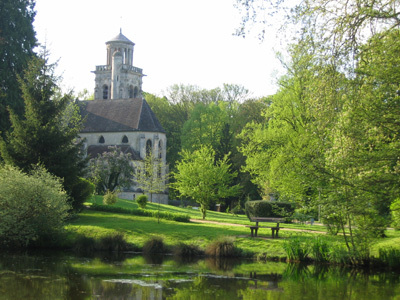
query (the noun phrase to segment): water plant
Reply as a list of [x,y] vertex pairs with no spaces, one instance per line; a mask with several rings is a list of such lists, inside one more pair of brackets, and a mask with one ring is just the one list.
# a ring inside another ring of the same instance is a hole
[[296,237],[287,239],[289,240],[283,244],[283,247],[287,255],[288,260],[294,262],[304,262],[308,260],[309,260],[309,254],[310,250],[308,246],[305,242],[302,242],[300,238]]
[[167,248],[162,238],[157,236],[154,236],[145,242],[145,243],[143,247],[143,253],[146,254],[150,254],[163,253],[167,252]]
[[383,263],[391,268],[400,268],[400,250],[392,247],[385,249],[380,248],[379,251],[379,260]]
[[323,238],[319,236],[317,236],[317,237],[313,239],[311,245],[310,249],[314,260],[318,262],[328,262],[330,257],[329,254],[329,247],[327,241]]
[[173,250],[173,254],[177,256],[184,257],[191,257],[204,255],[204,251],[197,245],[193,244],[189,244],[181,242],[175,246]]
[[206,247],[206,252],[205,250],[206,255],[216,257],[235,257],[240,256],[241,252],[234,244],[234,238],[232,237],[223,236],[219,237],[213,241]]

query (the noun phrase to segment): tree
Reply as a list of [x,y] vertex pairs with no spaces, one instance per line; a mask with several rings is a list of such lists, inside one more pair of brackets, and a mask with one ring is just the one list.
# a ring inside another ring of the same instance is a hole
[[108,191],[112,192],[118,188],[128,188],[133,184],[134,168],[132,163],[131,154],[122,152],[122,150],[116,146],[110,146],[108,151],[98,155],[98,157],[90,159],[89,163],[90,177],[96,187],[96,192],[99,194],[103,194]]
[[[81,150],[81,145],[77,140],[81,122],[72,121],[64,115],[65,109],[71,102],[70,94],[59,95],[57,83],[58,79],[54,74],[55,64],[48,64],[47,54],[43,52],[42,57],[34,57],[30,62],[23,76],[18,79],[23,95],[25,106],[25,112],[23,118],[19,116],[10,108],[10,119],[12,126],[12,131],[6,135],[5,139],[0,142],[0,153],[5,162],[18,167],[25,172],[29,172],[35,165],[39,164],[46,168],[50,173],[62,179],[64,187],[69,196],[80,194],[75,189],[80,189],[82,182],[80,178],[83,174],[86,163]],[[84,200],[76,197],[70,199],[74,209],[80,208]]]
[[176,182],[172,184],[174,189],[178,190],[181,195],[190,197],[200,204],[201,212],[205,220],[207,210],[212,202],[219,201],[225,198],[238,195],[241,186],[237,185],[231,186],[231,182],[238,175],[234,172],[230,172],[231,165],[228,162],[228,155],[225,155],[220,161],[215,161],[215,151],[210,147],[203,145],[200,149],[193,152],[185,151],[182,152],[182,159],[177,165],[177,172],[173,173]]
[[137,164],[136,167],[135,181],[138,188],[142,189],[144,193],[150,193],[150,202],[153,202],[152,197],[153,193],[160,193],[166,191],[167,187],[168,187],[167,183],[168,177],[167,167],[165,163],[159,158],[155,157],[153,153],[148,153],[144,161]]
[[36,45],[35,30],[34,32],[33,23],[36,12],[34,11],[35,1],[29,0],[2,0],[0,3],[0,133],[4,137],[10,126],[10,121],[9,114],[7,107],[14,111],[18,116],[22,116],[24,111],[24,104],[17,76],[22,74],[28,65],[28,62],[34,54],[33,49]]
[[44,244],[48,245],[58,239],[63,228],[64,222],[71,207],[67,201],[68,196],[65,192],[59,179],[48,173],[43,167],[37,167],[27,174],[16,168],[6,165],[0,167],[0,246],[7,247],[27,247],[33,244]]

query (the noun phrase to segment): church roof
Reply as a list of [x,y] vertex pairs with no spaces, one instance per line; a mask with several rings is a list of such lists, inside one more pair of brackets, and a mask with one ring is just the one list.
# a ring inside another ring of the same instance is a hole
[[121,31],[120,32],[117,36],[116,36],[110,40],[105,43],[107,44],[113,42],[119,42],[128,43],[134,45],[134,43],[125,36],[123,35]]
[[80,103],[81,109],[81,114],[84,119],[84,127],[81,131],[82,133],[99,132],[122,132],[126,131],[165,132],[165,131],[157,119],[150,107],[144,99],[121,99],[117,100],[95,100],[83,101]]

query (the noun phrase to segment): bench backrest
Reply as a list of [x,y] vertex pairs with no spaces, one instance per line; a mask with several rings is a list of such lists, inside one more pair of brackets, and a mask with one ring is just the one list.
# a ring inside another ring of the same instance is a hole
[[252,222],[278,222],[276,223],[282,222],[286,219],[282,218],[274,218],[258,217],[251,217],[250,220]]

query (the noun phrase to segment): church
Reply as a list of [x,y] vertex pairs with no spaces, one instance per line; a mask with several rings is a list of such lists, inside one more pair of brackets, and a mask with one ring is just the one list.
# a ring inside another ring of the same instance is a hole
[[[81,114],[84,119],[84,126],[80,133],[80,137],[84,140],[84,145],[88,156],[94,157],[107,151],[109,146],[116,146],[126,153],[130,153],[134,164],[141,164],[146,156],[152,153],[156,157],[160,158],[166,165],[166,133],[143,96],[142,89],[143,70],[133,65],[134,43],[127,38],[121,32],[106,43],[106,65],[98,65],[94,71],[95,79],[94,100],[81,101]],[[142,194],[141,190],[132,185],[129,189],[125,189],[118,197],[126,199],[133,199],[137,196]],[[168,197],[167,190],[163,193],[152,195],[153,202],[168,203]]]

